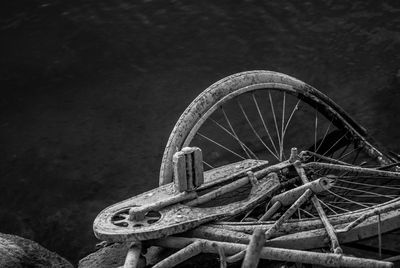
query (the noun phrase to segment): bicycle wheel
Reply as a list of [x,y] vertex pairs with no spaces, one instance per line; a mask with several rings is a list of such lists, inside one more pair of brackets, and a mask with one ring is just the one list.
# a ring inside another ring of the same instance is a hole
[[[267,160],[272,164],[288,159],[289,149],[295,147],[309,153],[309,161],[327,161],[325,159],[334,159],[338,162],[367,167],[376,167],[392,163],[392,159],[381,150],[372,145],[365,130],[347,115],[341,108],[325,95],[305,83],[286,75],[268,71],[251,71],[232,75],[215,83],[203,92],[189,105],[176,124],[169,138],[164,154],[160,172],[160,184],[164,184],[172,181],[172,154],[186,146],[197,146],[203,150],[205,170],[214,168],[245,159],[258,159]],[[338,214],[375,205],[387,201],[395,195],[392,191],[386,199],[379,192],[390,190],[397,191],[397,187],[372,190],[374,194],[383,197],[372,202],[363,201],[365,206],[360,206],[362,200],[349,206],[344,200],[331,199],[329,212]],[[336,186],[339,193],[348,191],[361,197],[359,187],[380,187],[374,178],[363,178],[357,183],[341,180]],[[349,172],[348,177],[355,175]],[[322,174],[329,173],[327,169]],[[320,171],[317,175],[322,175]]]
[[[232,75],[213,84],[203,92],[189,105],[176,124],[170,136],[164,153],[160,171],[160,185],[173,181],[172,162],[173,154],[186,146],[195,146],[201,148],[203,152],[205,171],[246,159],[268,160],[273,165],[289,158],[290,148],[296,147],[303,152],[303,163],[312,162],[320,162],[366,168],[395,168],[394,160],[380,148],[374,145],[364,128],[359,125],[335,103],[321,92],[303,82],[284,74],[268,71],[250,71]],[[318,196],[331,222],[338,224],[344,224],[354,220],[362,214],[375,208],[390,204],[400,193],[399,179],[395,176],[385,176],[371,175],[363,171],[347,171],[332,169],[328,167],[318,168],[306,168],[307,175],[311,180],[328,175],[336,178],[336,185],[329,191]],[[315,221],[319,221],[317,213],[310,203],[305,203],[287,226],[303,225],[307,232],[307,226],[314,226]],[[351,241],[376,235],[376,220],[353,232]],[[282,182],[288,181],[297,175],[291,170],[284,170],[279,174]],[[237,223],[238,219],[233,219],[232,228],[238,230],[236,225],[252,230],[251,226],[256,226],[261,223]],[[397,224],[386,224],[381,231],[386,232],[398,228]],[[388,222],[394,223],[397,216],[393,215]],[[230,228],[227,223],[222,223],[223,228]]]

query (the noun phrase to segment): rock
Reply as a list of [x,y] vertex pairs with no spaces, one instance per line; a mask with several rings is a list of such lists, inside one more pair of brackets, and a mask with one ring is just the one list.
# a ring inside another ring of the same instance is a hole
[[58,267],[73,268],[73,265],[63,258],[57,254],[46,249],[37,243],[28,239],[22,238],[14,235],[4,234],[0,234],[0,267],[6,268],[33,267],[37,268],[52,267]]
[[[123,266],[129,246],[129,243],[119,243],[107,244],[105,243],[102,248],[80,260],[78,268],[113,268]],[[146,263],[151,266],[167,256],[172,253],[169,251],[167,251],[158,247],[151,247],[144,249],[146,255],[141,260],[138,267],[142,268],[146,266]]]
[[79,261],[78,268],[103,268],[118,267],[123,265],[128,249],[127,244],[117,243],[112,244],[104,246],[95,252],[87,256]]

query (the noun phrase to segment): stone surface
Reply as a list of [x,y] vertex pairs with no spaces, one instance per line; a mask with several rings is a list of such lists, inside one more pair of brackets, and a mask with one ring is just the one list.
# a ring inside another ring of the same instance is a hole
[[[129,246],[129,243],[118,243],[108,244],[104,243],[102,248],[98,249],[96,252],[92,253],[79,261],[78,268],[114,268],[118,267],[123,266]],[[151,266],[163,259],[167,256],[171,254],[172,250],[167,250],[157,247],[150,247],[144,250],[146,254],[141,260],[138,267],[145,267],[146,264]]]
[[79,261],[78,268],[105,268],[118,267],[123,265],[128,249],[128,245],[120,243],[115,243],[113,244],[104,246],[95,252],[90,254],[84,258]]
[[0,234],[0,267],[6,268],[33,267],[43,268],[46,267],[59,267],[72,268],[73,265],[63,258],[57,254],[46,249],[37,243],[33,241],[13,235],[5,234]]

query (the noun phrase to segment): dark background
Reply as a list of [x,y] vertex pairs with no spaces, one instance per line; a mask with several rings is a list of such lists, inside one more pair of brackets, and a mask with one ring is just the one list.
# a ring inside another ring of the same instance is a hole
[[230,74],[245,70],[262,69],[278,71],[294,76],[316,87],[327,94],[366,127],[376,139],[394,151],[400,151],[399,81],[400,73],[400,3],[385,1],[201,1],[55,0],[15,0],[2,3],[0,33],[0,77],[1,81],[0,114],[0,232],[17,234],[34,240],[74,262],[93,250],[96,240],[91,230],[93,218],[106,206],[156,186],[162,153],[169,134],[178,117],[195,96],[212,83]]

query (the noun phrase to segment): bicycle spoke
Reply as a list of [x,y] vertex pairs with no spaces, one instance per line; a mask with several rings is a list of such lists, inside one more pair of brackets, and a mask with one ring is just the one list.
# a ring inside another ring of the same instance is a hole
[[331,207],[335,208],[344,212],[349,212],[352,210],[350,210],[336,206],[331,203],[333,202],[327,202]]
[[328,126],[325,132],[322,140],[319,144],[315,152],[318,152],[322,144],[323,144],[328,133],[332,124],[332,121],[330,121]]
[[346,183],[357,185],[368,186],[372,188],[372,187],[375,188],[380,188],[394,190],[400,190],[400,188],[396,187],[386,186],[380,185],[376,185],[364,183],[357,182],[344,180],[338,179],[336,180],[339,181]]
[[341,152],[337,158],[340,159],[342,159],[343,154],[345,153],[350,145],[350,143],[348,143]]
[[204,135],[199,132],[197,132],[196,135],[198,135],[203,138],[220,147],[231,153],[240,158],[243,160],[247,159],[246,158],[240,155],[226,147],[219,143]]
[[323,205],[336,215],[339,214],[334,210],[327,204],[323,201],[321,199],[317,198],[320,202],[322,205]]
[[[358,194],[352,195],[348,194],[345,196],[350,197],[366,198],[381,198],[380,196],[372,195],[366,195],[368,194],[361,195],[363,194]],[[388,197],[390,197],[392,199],[396,198],[399,196],[397,195],[388,195]]]
[[291,121],[296,111],[299,110],[298,105],[299,107],[300,100],[301,99],[299,99],[293,109],[286,123],[284,130],[284,134],[285,134],[289,125],[289,124]]
[[[348,202],[342,201],[344,202],[337,201],[333,201],[331,202],[326,202],[329,204],[351,204]],[[369,202],[359,202],[366,205],[375,205],[379,203]]]
[[286,97],[286,92],[283,92],[282,112],[281,132],[281,141],[280,152],[279,156],[282,161],[283,158],[283,152],[284,148],[283,147],[284,135],[285,115]]
[[255,97],[254,93],[252,94],[253,100],[254,102],[259,115],[262,122],[264,128],[268,136],[273,147],[275,151],[276,155],[278,155],[278,152],[275,144],[271,136],[264,119],[258,105],[258,103]]
[[254,158],[258,160],[258,158],[251,149],[246,146],[245,143],[240,140],[237,135],[233,128],[231,128],[232,133],[219,123],[210,117],[210,120],[219,127],[227,133],[237,141],[242,148],[244,152],[245,152],[249,159],[252,158],[249,154],[248,151],[251,153]]
[[[275,125],[275,127],[277,135],[279,146],[280,149],[282,145],[281,139],[278,128],[277,119],[275,113],[275,111],[272,98],[270,91],[268,91],[270,103],[272,113]],[[278,158],[279,161],[282,161],[282,158]]]
[[359,151],[358,150],[354,158],[353,159],[352,163],[354,166],[354,164],[358,157],[360,152],[361,152],[361,148]]
[[347,198],[335,193],[332,191],[328,189],[326,191],[335,196],[336,197],[340,198],[347,201],[365,208],[368,208],[368,206],[366,206],[360,203],[353,200]]
[[117,225],[120,224],[128,222],[127,221],[127,219],[124,219],[120,220],[114,221],[112,222]]
[[348,152],[340,157],[336,159],[339,160],[340,160],[353,153],[358,150],[361,150],[361,147],[359,147],[352,150],[353,151]]
[[211,169],[215,168],[214,167],[205,161],[204,160],[202,161],[203,163],[204,164]]
[[238,105],[239,105],[241,111],[250,127],[255,135],[266,149],[278,160],[280,160],[277,155],[275,155],[271,149],[266,145],[257,132],[254,128],[249,119],[240,102],[241,101],[238,101]]
[[[314,128],[314,152],[316,152],[317,142],[317,136],[318,122],[317,111],[315,107],[314,106],[315,111],[315,115]],[[315,158],[314,156],[314,160],[315,162]]]
[[331,150],[344,138],[347,134],[347,132],[340,137],[342,138],[340,138],[326,151],[321,155],[325,155],[324,156],[329,152],[331,151],[329,150]]
[[351,188],[340,186],[335,185],[333,186],[332,187],[332,188],[341,189],[351,191],[359,192],[373,195],[383,197],[390,199],[392,199],[392,197],[387,195],[377,193],[369,191],[357,189]]
[[299,208],[300,211],[304,213],[313,218],[317,217],[316,216],[307,211],[303,209]]
[[318,158],[318,162],[320,160],[324,160],[328,162],[333,163],[344,165],[349,165],[348,163],[337,160],[339,159],[331,158],[309,151],[305,151],[303,152],[307,152],[305,153],[312,155],[306,160],[308,160],[313,156]]

